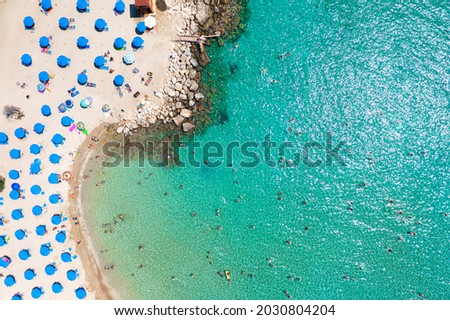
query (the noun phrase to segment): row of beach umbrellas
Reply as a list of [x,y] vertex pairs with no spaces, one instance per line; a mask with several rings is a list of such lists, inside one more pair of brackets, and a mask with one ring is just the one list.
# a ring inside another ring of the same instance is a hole
[[[145,20],[138,23],[136,27],[136,33],[142,34],[148,29],[153,29],[156,25],[156,19],[152,16],[148,16]],[[108,30],[107,26],[107,22],[102,18],[98,18],[95,22],[94,27],[99,32],[103,31]],[[61,17],[58,21],[59,28],[62,30],[67,30],[70,25],[70,19],[66,17]],[[34,28],[35,24],[34,20],[30,15],[24,18],[23,22],[26,29],[30,29]]]
[[[30,166],[30,174],[40,173],[42,164],[39,159],[35,159]],[[62,54],[56,60],[59,67],[64,68],[70,66],[70,59]],[[76,5],[77,11],[88,12],[89,4],[86,0],[77,0]],[[31,289],[31,295],[35,300],[45,294],[42,287],[36,286]],[[95,30],[100,31],[107,30],[107,23],[104,19],[100,18],[95,21]],[[66,17],[61,17],[58,22],[60,29],[67,30],[70,26],[71,20]],[[14,199],[22,196],[23,191],[18,183],[11,184]],[[55,133],[50,141],[56,146],[63,144],[65,139],[61,134]],[[40,83],[46,85],[51,77],[47,71],[41,71],[38,76]],[[34,269],[29,268],[24,271],[24,279],[33,280],[38,275]],[[82,36],[77,39],[77,46],[81,49],[89,47],[89,41],[86,37]],[[56,184],[61,182],[61,174],[51,173],[48,177],[49,184]],[[67,239],[66,231],[58,231],[55,236],[55,242],[64,243]],[[114,4],[114,11],[118,14],[125,12],[125,3],[120,0]],[[66,272],[66,276],[69,281],[75,281],[79,276],[77,270],[70,269]],[[143,34],[149,27],[149,23],[141,22],[136,25],[136,33]],[[21,56],[22,65],[31,66],[33,62],[32,56],[26,53]],[[130,45],[135,49],[141,48],[145,41],[140,37],[135,37]],[[28,133],[24,128],[17,128],[13,134],[19,139],[25,139]],[[56,263],[50,263],[45,268],[45,273],[51,277],[57,270]],[[83,300],[87,295],[85,287],[80,287],[74,290],[76,297]],[[60,256],[62,262],[70,262],[76,257],[66,250]],[[64,115],[61,119],[61,126],[68,127],[76,122],[70,117]],[[40,254],[47,257],[52,250],[50,243],[41,245]],[[14,286],[16,282],[15,275],[5,275],[4,282],[6,286]],[[41,236],[47,234],[47,228],[43,223],[35,227],[36,235]],[[52,10],[52,0],[42,0],[40,5],[45,12]],[[127,42],[122,38],[115,38],[114,47],[119,50],[124,48]],[[20,241],[27,236],[28,230],[18,229],[13,235]],[[32,143],[29,148],[31,154],[37,155],[41,153],[42,146]],[[49,48],[51,38],[43,36],[39,40],[39,45],[43,48]],[[135,62],[135,56],[129,52],[124,55],[123,60],[125,64],[131,64]],[[28,16],[24,20],[25,29],[31,29],[35,27],[34,19]],[[63,292],[63,285],[59,282],[54,282],[51,286],[51,290],[55,293]],[[48,199],[51,205],[62,201],[60,194],[51,194]],[[22,249],[18,254],[19,259],[26,260],[31,256],[30,250]],[[45,125],[41,123],[36,123],[33,128],[34,133],[41,134],[45,131]],[[39,185],[33,185],[30,189],[32,195],[45,194]],[[62,220],[62,214],[54,214],[51,218],[52,225],[59,225]],[[77,82],[83,85],[89,80],[85,72],[78,74]],[[15,209],[11,215],[15,221],[24,217],[21,209]],[[37,216],[42,214],[45,206],[35,205],[32,209],[32,213]],[[103,57],[97,57],[94,61],[95,67],[103,67],[107,60]],[[124,85],[125,78],[121,75],[117,75],[114,79],[114,85],[119,86]],[[51,110],[48,105],[43,105],[40,110],[44,116],[51,116]],[[9,173],[10,179],[19,179],[21,171],[13,169]],[[21,151],[13,148],[10,152],[11,157],[17,159],[21,158]],[[0,132],[0,144],[7,144],[9,139],[5,132]],[[61,156],[52,153],[49,158],[51,163],[59,163]],[[10,240],[2,236],[0,240],[0,246],[5,245]],[[22,293],[17,293],[11,298],[15,300],[22,300]],[[83,100],[86,106],[93,102],[87,98]],[[84,123],[78,122],[76,127],[84,129]],[[6,258],[1,261],[7,266],[11,261]]]

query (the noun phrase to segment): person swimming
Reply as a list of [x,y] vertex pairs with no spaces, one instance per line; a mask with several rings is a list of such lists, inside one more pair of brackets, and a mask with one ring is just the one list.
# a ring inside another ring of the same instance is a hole
[[283,53],[280,55],[279,55],[278,59],[284,59],[292,54],[289,52],[285,52]]

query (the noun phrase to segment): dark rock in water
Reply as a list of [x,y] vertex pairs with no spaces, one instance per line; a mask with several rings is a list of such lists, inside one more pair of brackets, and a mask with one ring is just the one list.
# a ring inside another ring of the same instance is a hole
[[219,111],[217,114],[217,120],[219,124],[222,124],[226,123],[229,119],[229,117],[227,113],[225,112],[227,111]]
[[223,39],[219,38],[218,37],[217,42],[219,47],[223,47],[225,44]]
[[229,63],[229,68],[231,73],[234,74],[238,68],[238,67],[237,63]]
[[205,50],[204,52],[200,53],[198,57],[198,61],[200,65],[204,67],[211,61],[209,57],[206,52]]

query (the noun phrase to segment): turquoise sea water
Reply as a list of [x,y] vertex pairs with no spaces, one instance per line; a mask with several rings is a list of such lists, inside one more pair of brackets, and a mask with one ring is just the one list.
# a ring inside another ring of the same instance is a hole
[[[348,142],[340,154],[348,166],[333,162],[331,166],[308,167],[302,163],[295,167],[259,165],[253,168],[241,168],[238,161],[248,158],[235,154],[233,167],[144,168],[142,173],[135,162],[128,168],[104,169],[102,176],[95,172],[83,192],[89,224],[98,251],[108,249],[101,257],[101,264],[115,263],[115,269],[104,272],[125,297],[144,299],[286,299],[285,290],[295,299],[420,299],[450,299],[450,227],[449,148],[450,6],[446,1],[422,1],[414,4],[385,1],[262,1],[250,0],[251,17],[237,47],[232,43],[210,50],[213,61],[204,74],[205,81],[213,80],[222,90],[215,109],[226,122],[210,127],[197,141],[219,141],[223,146],[231,142],[262,141],[267,133],[277,142],[292,141],[297,151],[310,140],[325,144],[325,133],[332,132],[334,146],[340,141]],[[100,224],[110,222],[121,212],[126,219],[117,223],[110,234]],[[230,270],[232,281],[228,282],[216,273]],[[99,187],[94,186],[100,179],[106,182]],[[140,243],[145,244],[142,253],[137,249]],[[316,154],[324,160],[323,150]]]

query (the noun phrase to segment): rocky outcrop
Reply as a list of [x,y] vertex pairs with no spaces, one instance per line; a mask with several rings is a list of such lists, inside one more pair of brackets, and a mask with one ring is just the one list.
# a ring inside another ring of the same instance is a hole
[[[153,104],[147,99],[141,101],[140,107],[130,119],[121,121],[118,125],[117,132],[126,135],[132,135],[140,127],[146,128],[156,123],[172,124],[187,134],[196,128],[196,119],[205,119],[204,112],[206,99],[200,84],[201,70],[211,61],[206,51],[200,52],[196,44],[192,44],[188,42],[175,42],[174,47],[170,54],[169,76],[167,82],[160,91],[154,94],[162,100],[160,105]],[[225,35],[229,35],[231,30],[236,30],[239,23],[239,3],[247,0],[196,0],[192,1],[172,0],[167,12],[172,15],[176,15],[180,20],[180,25],[177,29],[179,35],[206,35],[218,32]]]

